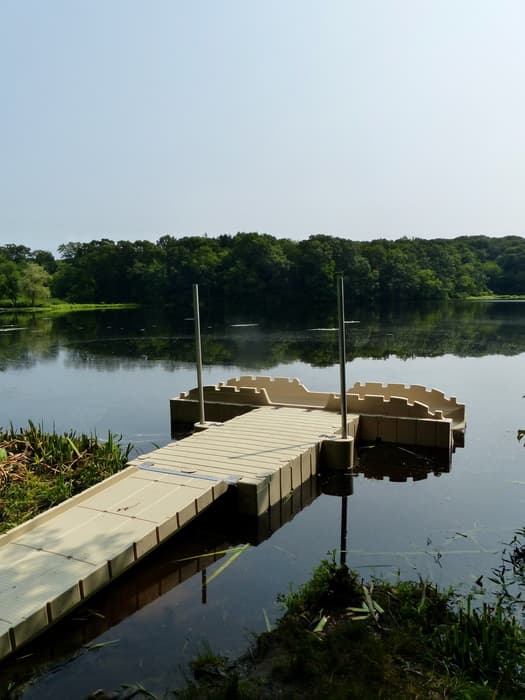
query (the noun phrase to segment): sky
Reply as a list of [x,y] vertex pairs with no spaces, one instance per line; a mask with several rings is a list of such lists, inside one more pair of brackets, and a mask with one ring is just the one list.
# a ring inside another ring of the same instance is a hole
[[525,2],[517,0],[0,0],[0,245],[13,242],[53,251],[61,243],[105,238],[156,241],[161,235],[209,235],[253,231],[300,240],[317,233],[353,238],[446,237],[468,234],[525,234]]

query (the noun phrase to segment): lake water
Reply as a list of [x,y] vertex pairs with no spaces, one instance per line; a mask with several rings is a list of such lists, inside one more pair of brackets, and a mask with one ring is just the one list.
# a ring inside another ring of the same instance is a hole
[[[355,311],[347,330],[348,357],[347,380],[416,383],[439,388],[467,405],[465,447],[454,452],[450,471],[402,481],[355,476],[348,504],[348,565],[364,575],[427,577],[442,585],[455,584],[468,591],[500,563],[502,546],[525,521],[525,451],[516,440],[517,429],[525,426],[525,302],[472,302],[427,310]],[[206,641],[219,653],[237,655],[248,647],[252,636],[280,615],[276,595],[302,583],[324,556],[340,547],[341,498],[320,494],[318,482],[312,482],[267,520],[258,524],[232,522],[227,502],[193,525],[27,649],[23,655],[0,666],[0,695],[10,682],[19,684],[19,698],[82,698],[99,687],[114,689],[123,683],[140,683],[158,693],[181,682],[188,662]],[[0,425],[24,426],[29,418],[49,429],[118,434],[142,453],[169,441],[169,398],[195,385],[192,323],[160,311],[108,311],[78,312],[59,317],[0,315]],[[299,377],[310,390],[338,390],[337,341],[332,318],[305,322],[293,327],[215,325],[204,319],[204,383],[215,383],[243,373]],[[232,555],[223,551],[247,544],[224,570]],[[179,560],[214,550],[216,555],[198,559]],[[255,324],[259,319],[240,319]]]

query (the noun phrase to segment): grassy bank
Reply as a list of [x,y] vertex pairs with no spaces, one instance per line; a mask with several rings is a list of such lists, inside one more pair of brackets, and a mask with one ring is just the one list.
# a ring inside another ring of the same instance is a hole
[[505,295],[485,294],[487,295],[471,296],[467,297],[467,300],[474,301],[487,301],[495,300],[493,301],[504,300],[525,300],[525,295]]
[[[470,700],[525,698],[525,630],[515,619],[512,610],[517,601],[506,596],[503,587],[494,605],[482,604],[475,606],[473,596],[459,596],[453,590],[441,591],[434,585],[425,581],[388,583],[380,580],[365,583],[345,567],[339,567],[333,558],[321,563],[309,581],[297,590],[281,597],[284,613],[276,628],[258,636],[254,646],[244,658],[233,662],[207,648],[191,665],[193,678],[184,689],[155,696],[140,685],[129,685],[116,692],[95,691],[90,700],[123,700],[131,697],[188,700],[232,700],[325,698],[331,700],[354,698],[417,699],[437,700],[443,698]],[[524,530],[509,559],[523,586],[525,557]]]
[[485,605],[475,608],[471,597],[460,598],[451,590],[443,592],[428,582],[399,582],[395,584],[378,581],[365,585],[355,574],[327,559],[320,565],[308,583],[281,599],[286,612],[275,629],[259,636],[249,656],[235,663],[209,653],[202,656],[193,663],[194,680],[184,690],[173,693],[176,698],[331,698],[453,698],[476,699],[525,697],[525,631],[501,600],[493,606]]
[[26,428],[16,430],[12,427],[7,429],[0,428],[0,534],[97,483],[123,468],[127,462],[130,446],[124,447],[110,434],[105,442],[91,435],[77,435],[72,431],[61,435],[54,432],[47,433],[30,422]]
[[120,309],[128,309],[139,308],[140,304],[122,303],[117,303],[107,304],[103,303],[93,304],[70,303],[57,301],[38,306],[18,306],[0,305],[0,312],[21,312],[28,313],[43,312],[51,314],[67,313],[77,311],[111,310]]

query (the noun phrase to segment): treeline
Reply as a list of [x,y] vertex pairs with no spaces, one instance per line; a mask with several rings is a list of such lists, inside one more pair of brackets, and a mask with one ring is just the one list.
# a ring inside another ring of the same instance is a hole
[[494,238],[483,236],[466,236],[453,239],[419,239],[379,240],[360,242],[318,234],[300,242],[256,233],[240,233],[215,238],[162,236],[157,242],[96,240],[86,243],[72,242],[59,246],[57,260],[50,252],[13,244],[0,246],[0,298],[16,305],[23,301],[42,302],[49,294],[64,301],[84,303],[130,303],[187,305],[191,298],[191,284],[198,281],[203,305],[212,308],[235,308],[241,311],[302,307],[306,305],[321,310],[334,305],[337,273],[344,273],[347,297],[357,303],[380,303],[413,300],[454,299],[491,293],[516,295],[525,294],[525,239],[517,236]]

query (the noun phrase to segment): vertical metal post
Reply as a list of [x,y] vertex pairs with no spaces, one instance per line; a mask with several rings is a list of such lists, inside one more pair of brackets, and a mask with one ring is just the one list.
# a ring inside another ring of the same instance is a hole
[[201,425],[205,423],[204,397],[202,378],[202,357],[201,342],[200,319],[199,301],[198,284],[193,284],[193,295],[194,317],[195,334],[196,354],[196,362],[197,378],[199,399],[200,417],[200,423]]
[[346,350],[345,327],[344,294],[344,285],[343,274],[338,274],[338,314],[339,336],[339,352],[340,374],[341,413],[342,429],[342,437],[347,440],[348,437],[347,405],[346,386]]

